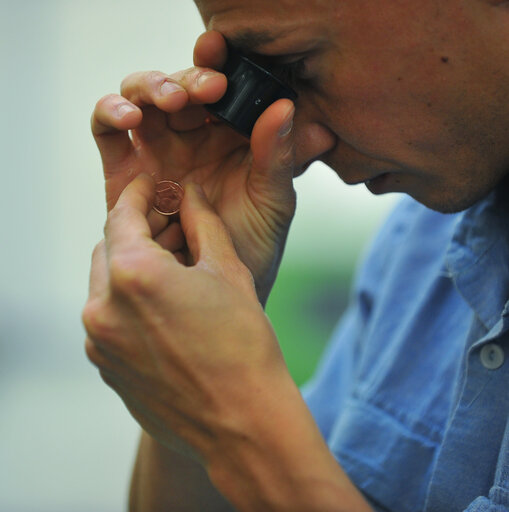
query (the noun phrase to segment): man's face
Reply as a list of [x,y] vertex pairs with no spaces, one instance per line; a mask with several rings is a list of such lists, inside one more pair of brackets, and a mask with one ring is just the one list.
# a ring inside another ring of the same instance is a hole
[[442,211],[453,211],[466,208],[491,190],[509,169],[509,59],[507,30],[509,11],[493,0],[260,0],[251,2],[239,0],[196,0],[207,28],[219,31],[235,46],[280,68],[299,94],[294,127],[296,139],[298,168],[303,169],[314,160],[323,160],[347,183],[365,182],[373,193],[406,192],[427,206]]

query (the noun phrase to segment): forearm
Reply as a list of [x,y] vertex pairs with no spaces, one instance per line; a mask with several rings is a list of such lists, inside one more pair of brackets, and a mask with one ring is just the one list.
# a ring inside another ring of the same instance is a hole
[[[207,470],[193,460],[166,448],[144,433],[142,437],[131,484],[130,512],[152,512],[161,510],[167,512],[191,512],[195,511],[228,512],[235,510],[245,512],[371,512],[371,508],[334,459],[309,413],[297,389],[290,385],[286,393],[275,393],[272,402],[263,398],[263,413],[254,399],[250,404],[250,413],[233,426],[223,439],[219,437],[213,450],[207,454]],[[283,403],[280,399],[284,394],[289,399]]]
[[202,466],[193,460],[168,449],[160,444],[143,431],[140,441],[139,449],[131,482],[130,495],[130,512],[203,512],[232,512],[232,508],[213,486]]
[[267,394],[260,390],[260,395],[265,395],[258,405],[256,396],[247,406],[251,412],[244,425],[240,419],[236,435],[227,435],[223,446],[219,438],[216,451],[207,457],[209,475],[214,484],[239,511],[246,512],[354,512],[371,512],[371,508],[340,467],[323,439],[298,390],[291,381],[285,390],[283,385],[267,400]]

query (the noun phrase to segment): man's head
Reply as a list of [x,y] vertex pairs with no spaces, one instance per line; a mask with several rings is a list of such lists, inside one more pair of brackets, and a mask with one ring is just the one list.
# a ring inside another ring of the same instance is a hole
[[365,182],[374,193],[404,191],[432,208],[444,211],[454,211],[467,207],[490,191],[509,170],[509,2],[490,0],[261,0],[254,2],[238,0],[195,0],[207,28],[219,31],[233,44],[246,52],[267,60],[291,75],[291,84],[299,93],[295,122],[298,166],[303,168],[318,158],[330,165],[346,183]]

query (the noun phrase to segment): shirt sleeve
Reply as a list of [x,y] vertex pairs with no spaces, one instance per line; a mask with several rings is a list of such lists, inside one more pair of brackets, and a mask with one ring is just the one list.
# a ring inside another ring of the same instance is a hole
[[509,492],[500,488],[493,488],[488,497],[480,497],[473,501],[463,512],[509,512]]

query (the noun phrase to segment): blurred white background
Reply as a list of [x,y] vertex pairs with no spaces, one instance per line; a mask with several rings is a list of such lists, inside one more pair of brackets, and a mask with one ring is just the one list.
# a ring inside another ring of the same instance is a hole
[[[158,69],[169,72],[190,66],[194,40],[204,30],[192,0],[114,0],[0,0],[1,129],[0,276],[0,512],[118,512],[125,510],[128,479],[133,460],[138,428],[114,393],[105,386],[84,355],[80,312],[86,298],[90,252],[101,236],[105,214],[101,169],[98,154],[89,131],[89,118],[96,100],[106,93],[118,91],[121,79],[130,72],[143,69]],[[361,187],[345,187],[332,172],[318,163],[296,182],[299,200],[298,212],[288,244],[287,260],[302,260],[314,265],[335,265],[343,259],[356,257],[362,245],[392,203],[393,197],[373,198]]]

